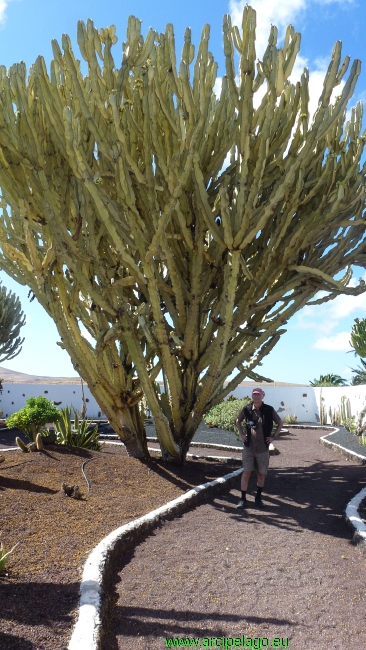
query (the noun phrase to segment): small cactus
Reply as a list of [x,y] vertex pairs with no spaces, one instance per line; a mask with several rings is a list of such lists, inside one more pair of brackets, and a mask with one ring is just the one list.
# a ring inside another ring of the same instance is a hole
[[340,407],[334,407],[334,412],[330,406],[329,408],[329,412],[330,422],[333,426],[340,425],[341,423],[341,412],[339,408]]
[[42,451],[44,448],[43,442],[42,441],[42,437],[41,433],[38,433],[36,437],[36,446],[38,451]]
[[61,483],[61,488],[63,492],[66,496],[71,496],[71,495],[73,491],[73,486],[68,485],[64,482]]
[[18,437],[16,437],[15,440],[16,445],[24,452],[27,453],[30,451],[23,441]]
[[344,426],[344,423],[352,420],[351,404],[349,398],[345,397],[347,396],[342,396],[341,399],[341,421]]
[[321,403],[320,408],[320,424],[323,425],[327,424],[327,416],[326,409],[324,403]]
[[78,500],[82,498],[82,494],[79,488],[79,486],[75,485],[73,488],[73,493],[72,491],[71,497]]
[[67,496],[68,496],[78,500],[82,498],[82,493],[78,485],[68,485],[64,482],[61,483],[61,488],[66,497]]

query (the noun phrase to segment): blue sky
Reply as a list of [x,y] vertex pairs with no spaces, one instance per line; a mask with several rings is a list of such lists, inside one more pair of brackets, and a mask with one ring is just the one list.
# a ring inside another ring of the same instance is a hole
[[[7,67],[23,59],[29,68],[40,53],[48,65],[52,57],[51,39],[61,40],[62,33],[68,33],[76,49],[76,21],[92,18],[98,29],[115,23],[119,40],[115,48],[115,61],[119,64],[118,53],[125,36],[128,15],[133,14],[142,20],[144,33],[150,26],[159,31],[164,30],[167,23],[173,23],[178,51],[181,47],[185,26],[191,26],[193,34],[193,43],[198,44],[202,27],[206,23],[211,24],[211,50],[219,64],[219,75],[223,74],[222,21],[224,13],[231,13],[234,21],[239,21],[244,2],[218,0],[186,0],[180,3],[163,0],[148,1],[116,0],[63,0],[62,4],[42,0],[0,0],[0,64]],[[290,22],[302,35],[300,57],[293,76],[299,75],[306,64],[310,71],[310,92],[314,109],[321,91],[322,82],[335,40],[342,40],[343,54],[366,61],[365,50],[366,2],[352,0],[250,0],[249,4],[257,10],[257,55],[264,51],[271,23],[278,25],[280,37]],[[301,383],[306,383],[321,374],[336,373],[347,379],[351,376],[350,368],[358,364],[353,354],[349,354],[349,334],[355,317],[366,317],[366,296],[341,296],[332,302],[314,307],[307,307],[289,321],[286,333],[258,371],[274,380]],[[2,282],[20,297],[28,321],[22,331],[26,339],[21,354],[16,358],[3,364],[7,368],[33,374],[59,376],[76,376],[67,353],[55,345],[59,338],[55,325],[35,300],[31,304],[27,298],[28,288],[19,286],[4,274],[0,273]],[[366,66],[364,66],[351,106],[359,100],[366,100]],[[354,278],[365,277],[365,269],[356,269]]]

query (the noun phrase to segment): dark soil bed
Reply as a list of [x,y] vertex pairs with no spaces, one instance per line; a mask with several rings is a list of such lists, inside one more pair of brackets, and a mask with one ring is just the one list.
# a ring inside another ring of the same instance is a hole
[[[114,529],[160,506],[194,486],[231,471],[231,466],[221,462],[190,461],[183,467],[175,468],[155,459],[145,463],[129,458],[121,447],[106,445],[101,453],[51,446],[41,453],[25,454],[19,451],[8,451],[3,454],[6,459],[0,466],[0,538],[7,549],[20,542],[8,563],[7,575],[0,578],[1,619],[0,624],[0,650],[61,650],[67,647],[77,610],[82,569],[88,554],[99,541]],[[62,481],[70,485],[78,484],[84,496],[80,501],[65,496],[60,489]],[[81,471],[82,462],[91,459],[85,466],[85,472],[90,484],[90,494]],[[237,469],[238,463],[232,465],[232,469]]]

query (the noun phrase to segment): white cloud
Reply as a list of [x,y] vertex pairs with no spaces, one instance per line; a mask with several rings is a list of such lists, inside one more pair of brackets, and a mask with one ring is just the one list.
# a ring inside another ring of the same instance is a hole
[[341,373],[341,377],[348,378],[346,379],[352,378],[353,372],[352,374],[352,369],[351,367],[347,367],[343,369]]
[[361,314],[366,311],[366,293],[357,296],[341,295],[336,298],[329,306],[329,317],[333,320],[337,321],[345,317],[349,316],[353,314],[356,316]]
[[245,4],[249,4],[257,13],[256,40],[256,45],[257,57],[261,58],[267,46],[271,25],[276,25],[278,29],[278,36],[280,41],[284,37],[287,26],[300,20],[305,11],[315,4],[326,5],[334,4],[343,5],[349,5],[354,4],[354,0],[281,0],[277,1],[271,0],[229,0],[229,10],[234,24],[241,26],[243,9]]
[[312,346],[312,348],[321,350],[334,351],[348,351],[352,349],[349,343],[350,336],[350,332],[341,332],[332,336],[326,336],[318,339]]
[[10,0],[0,0],[0,24],[2,24],[5,22],[6,18],[6,10]]
[[213,88],[213,91],[217,98],[219,98],[221,94],[222,82],[222,77],[217,77]]
[[[256,52],[257,58],[261,59],[266,48],[272,24],[277,26],[279,44],[284,37],[287,26],[298,21],[311,4],[329,4],[333,3],[342,4],[352,4],[354,0],[281,0],[281,2],[273,2],[273,0],[248,0],[248,4],[256,10],[257,14],[256,39]],[[323,89],[323,83],[327,69],[331,59],[331,51],[328,58],[320,59],[310,62],[299,54],[290,78],[291,83],[296,83],[300,78],[306,66],[309,70],[309,107],[310,123],[315,112]],[[229,5],[233,24],[241,26],[243,9],[246,2],[242,0],[230,0]],[[254,106],[258,107],[266,90],[266,84],[263,84],[254,97]],[[333,92],[332,100],[341,93],[344,85],[343,80]]]
[[339,324],[342,319],[353,317],[359,317],[366,313],[366,294],[362,294],[357,296],[341,295],[328,303],[316,306],[305,306],[299,313],[296,318],[295,326],[300,329],[314,329],[321,333],[326,333],[335,329]]
[[[261,58],[267,46],[271,24],[278,26],[279,38],[283,38],[287,26],[295,21],[307,7],[309,1],[305,0],[281,0],[279,3],[272,0],[249,0],[248,3],[257,12],[256,45],[257,58]],[[241,27],[243,9],[246,3],[244,0],[238,1],[234,0],[230,0],[229,5],[233,23]]]
[[[332,331],[339,326],[343,327],[347,326],[352,327],[349,323],[350,318],[363,317],[366,312],[366,292],[357,296],[347,295],[343,294],[331,301],[320,305],[310,306],[305,306],[295,317],[294,328],[301,329],[316,330],[319,335],[325,335]],[[354,287],[359,283],[353,277],[347,286]],[[325,296],[326,292],[320,292],[314,297],[318,299]],[[366,274],[362,277],[366,281]]]

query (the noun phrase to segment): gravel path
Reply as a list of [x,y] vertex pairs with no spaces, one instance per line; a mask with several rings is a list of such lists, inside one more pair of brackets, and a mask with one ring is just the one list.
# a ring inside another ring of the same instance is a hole
[[276,443],[282,454],[272,457],[264,497],[267,509],[259,512],[254,506],[255,483],[250,486],[250,509],[238,512],[235,507],[240,493],[234,490],[170,522],[166,522],[128,555],[116,560],[114,583],[107,585],[108,605],[103,650],[163,649],[167,638],[198,638],[198,647],[204,647],[209,637],[219,637],[247,639],[268,639],[269,648],[274,638],[282,638],[291,650],[366,648],[366,635],[363,610],[366,569],[365,556],[351,543],[352,533],[346,524],[343,513],[348,501],[366,485],[365,467],[349,461],[337,452],[319,445],[319,437],[324,432],[290,429],[290,434]]

